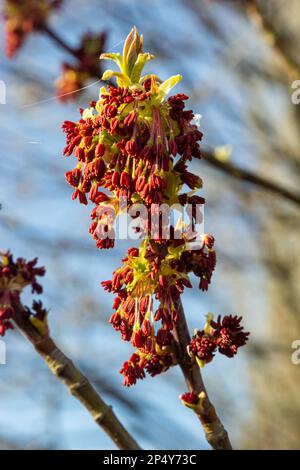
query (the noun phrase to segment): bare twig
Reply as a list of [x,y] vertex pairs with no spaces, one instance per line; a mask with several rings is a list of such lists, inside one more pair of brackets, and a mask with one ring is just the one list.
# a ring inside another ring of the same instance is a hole
[[181,301],[179,301],[180,316],[180,320],[174,329],[174,334],[177,345],[177,359],[185,379],[189,391],[198,394],[202,393],[204,397],[201,410],[197,415],[204,429],[206,438],[214,450],[233,450],[229,439],[228,434],[216,413],[216,411],[208,396],[198,365],[192,362],[191,358],[187,355],[187,346],[190,341],[190,337],[183,307]]
[[137,443],[124,427],[113,412],[112,407],[107,405],[101,398],[87,378],[78,370],[74,364],[56,345],[48,333],[44,336],[34,327],[23,312],[17,309],[14,320],[20,331],[30,342],[38,353],[43,359],[53,374],[59,378],[67,387],[72,395],[78,399],[91,415],[96,423],[103,429],[114,442],[119,449],[126,450],[136,450],[141,449]]
[[202,156],[210,165],[215,167],[234,178],[246,182],[251,183],[264,190],[266,190],[276,194],[288,200],[293,202],[298,205],[300,205],[300,193],[295,193],[273,182],[266,178],[259,176],[254,173],[244,169],[236,165],[226,161],[218,159],[215,155],[213,151],[202,150]]

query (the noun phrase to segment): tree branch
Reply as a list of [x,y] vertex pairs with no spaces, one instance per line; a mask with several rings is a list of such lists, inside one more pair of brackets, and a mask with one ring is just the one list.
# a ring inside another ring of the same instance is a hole
[[208,396],[198,365],[192,362],[191,358],[187,355],[187,346],[191,339],[188,328],[182,303],[180,299],[179,303],[180,317],[179,323],[174,328],[174,335],[177,346],[177,359],[185,379],[189,391],[198,394],[202,392],[204,397],[201,410],[201,413],[196,413],[204,429],[206,438],[208,442],[214,450],[233,450],[229,439],[228,434],[216,413],[216,411]]
[[252,172],[251,172],[229,162],[218,159],[213,152],[204,150],[201,152],[204,160],[206,160],[210,165],[215,167],[234,178],[253,184],[263,189],[279,195],[284,198],[295,203],[295,204],[300,205],[300,193],[295,193],[271,181],[266,178],[259,176]]
[[136,450],[141,449],[137,443],[124,427],[113,412],[112,407],[107,405],[102,399],[88,380],[76,367],[73,363],[56,345],[49,335],[42,336],[36,328],[31,324],[25,313],[17,309],[14,320],[20,331],[29,341],[38,353],[43,359],[53,374],[59,378],[66,386],[71,394],[81,402],[96,422],[114,442],[119,449],[126,450]]

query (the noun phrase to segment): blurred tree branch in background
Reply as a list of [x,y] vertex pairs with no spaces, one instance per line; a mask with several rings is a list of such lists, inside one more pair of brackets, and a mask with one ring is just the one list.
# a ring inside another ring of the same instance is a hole
[[217,157],[217,150],[210,152],[206,150],[202,150],[202,157],[212,166],[219,169],[226,174],[234,178],[254,185],[258,187],[263,190],[269,191],[283,198],[293,202],[298,205],[300,205],[300,194],[293,193],[293,192],[271,181],[270,180],[255,173],[244,169],[234,164],[229,161],[225,161]]

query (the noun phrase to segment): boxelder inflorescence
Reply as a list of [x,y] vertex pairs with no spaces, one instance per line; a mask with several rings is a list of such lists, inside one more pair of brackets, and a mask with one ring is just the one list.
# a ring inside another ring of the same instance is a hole
[[[180,94],[168,97],[170,91],[182,78],[178,74],[163,82],[155,75],[142,75],[143,67],[154,56],[143,52],[143,39],[134,27],[124,43],[123,54],[115,53],[102,54],[100,58],[115,61],[120,71],[107,70],[102,78],[111,82],[105,87],[101,88],[99,100],[91,102],[88,109],[80,110],[81,117],[77,122],[65,121],[62,128],[67,135],[67,143],[64,153],[68,157],[74,155],[77,161],[76,168],[67,172],[66,179],[73,188],[73,198],[86,205],[89,199],[93,206],[90,231],[99,249],[114,247],[114,237],[106,234],[113,233],[112,220],[106,207],[113,206],[118,216],[120,211],[120,198],[126,198],[128,211],[136,202],[144,205],[150,215],[153,208],[165,203],[169,205],[178,204],[183,207],[190,203],[194,208],[190,215],[190,224],[196,223],[197,206],[205,203],[204,199],[194,193],[202,186],[201,178],[188,171],[188,163],[193,159],[201,159],[199,143],[203,136],[195,122],[193,111],[185,109],[186,95]],[[151,216],[146,221],[140,246],[129,249],[121,267],[114,272],[112,279],[101,283],[106,290],[116,295],[110,322],[115,330],[119,331],[123,340],[131,342],[135,351],[120,371],[124,378],[124,385],[129,386],[144,378],[146,372],[152,376],[162,373],[178,362],[174,340],[174,332],[182,314],[180,307],[180,297],[185,288],[192,288],[189,275],[193,274],[199,278],[199,288],[207,291],[216,263],[213,235],[204,234],[197,249],[190,249],[187,231],[183,230],[181,238],[176,237],[177,226],[171,226],[170,236],[167,240],[160,236],[162,223],[159,217],[158,237],[151,237]],[[187,348],[191,361],[197,361],[200,367],[212,360],[217,351],[232,358],[240,346],[245,345],[249,334],[243,331],[240,317],[230,315],[216,321],[209,315],[204,329],[196,332]],[[184,403],[197,401],[198,397],[187,395]],[[116,78],[116,87],[110,83]]]

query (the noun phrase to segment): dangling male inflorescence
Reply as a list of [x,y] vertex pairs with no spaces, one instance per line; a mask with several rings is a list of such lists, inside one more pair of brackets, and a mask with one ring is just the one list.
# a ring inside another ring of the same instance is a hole
[[[101,283],[106,290],[116,295],[110,322],[115,330],[119,331],[123,340],[131,342],[135,350],[129,361],[125,362],[121,370],[125,385],[129,386],[144,378],[146,372],[153,376],[165,371],[176,362],[173,331],[180,318],[179,299],[185,288],[191,288],[190,273],[198,276],[200,290],[207,291],[216,263],[213,235],[203,235],[198,247],[191,250],[187,231],[183,231],[181,238],[176,236],[177,227],[171,226],[169,239],[162,238],[163,222],[158,218],[158,230],[153,238],[153,209],[162,204],[185,206],[191,205],[190,221],[193,226],[197,220],[197,205],[205,204],[204,198],[194,193],[203,185],[200,177],[188,171],[188,165],[191,160],[201,158],[200,143],[202,136],[192,111],[185,109],[186,95],[180,94],[168,97],[170,91],[182,78],[178,74],[163,82],[155,75],[142,75],[143,67],[154,56],[143,52],[143,38],[134,27],[125,41],[122,55],[117,53],[102,54],[100,58],[114,61],[119,66],[119,71],[106,70],[102,78],[110,81],[107,87],[101,87],[99,100],[91,102],[88,109],[80,110],[81,117],[77,122],[65,121],[63,129],[67,136],[67,144],[64,153],[68,158],[73,154],[77,161],[76,167],[66,173],[67,182],[73,187],[73,198],[86,205],[89,201],[93,204],[90,231],[99,249],[114,247],[113,217],[107,207],[113,207],[116,215],[120,213],[121,201],[126,200],[126,211],[136,204],[143,204],[149,214],[142,228],[143,239],[139,248],[129,249],[121,267],[114,272],[111,280]],[[249,333],[243,333],[238,317],[226,316],[223,320],[211,321],[204,332],[197,332],[187,348],[192,360],[197,360],[201,366],[210,361],[217,350],[231,358],[246,341]],[[117,86],[111,84],[112,79],[116,79]]]

